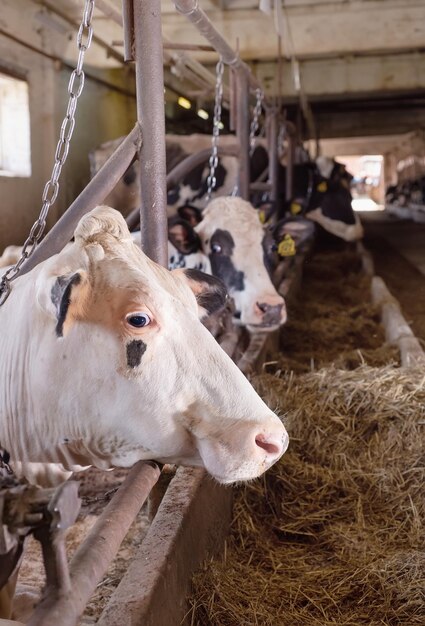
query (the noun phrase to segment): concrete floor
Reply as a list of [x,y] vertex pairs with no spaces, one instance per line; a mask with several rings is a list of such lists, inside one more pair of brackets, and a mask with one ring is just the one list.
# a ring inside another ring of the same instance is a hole
[[369,211],[360,213],[361,219],[364,223],[368,235],[378,236],[384,239],[425,276],[425,224],[421,224],[408,220],[402,220],[394,217],[388,214],[384,211]]

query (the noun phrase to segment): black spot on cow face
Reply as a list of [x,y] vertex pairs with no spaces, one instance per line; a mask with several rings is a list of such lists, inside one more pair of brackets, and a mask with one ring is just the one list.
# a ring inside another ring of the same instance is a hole
[[127,354],[127,363],[130,368],[135,368],[139,366],[141,362],[143,354],[145,353],[147,347],[145,343],[141,340],[133,340],[127,344],[126,350]]
[[244,273],[236,269],[232,258],[233,252],[235,246],[234,241],[230,233],[226,230],[217,229],[212,236],[210,242],[210,246],[211,250],[209,256],[211,264],[212,273],[223,281],[229,291],[243,291],[245,286],[244,283]]
[[136,172],[136,167],[133,163],[126,171],[123,176],[123,181],[126,186],[129,186],[133,184],[136,180],[137,173]]

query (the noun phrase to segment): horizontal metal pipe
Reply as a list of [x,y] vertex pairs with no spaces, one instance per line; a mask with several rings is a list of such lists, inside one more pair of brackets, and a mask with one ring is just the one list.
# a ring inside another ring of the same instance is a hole
[[96,8],[100,10],[104,15],[121,26],[123,25],[123,21],[121,13],[113,7],[103,0],[96,0],[95,4]]
[[[169,63],[171,58],[177,59],[189,70],[193,72],[196,76],[201,77],[210,85],[215,86],[215,76],[198,61],[189,57],[183,53],[181,54],[176,53],[171,57],[166,59]],[[96,2],[96,6],[106,15],[116,23],[121,26],[123,25],[123,20],[121,14],[117,11],[112,10],[103,0],[100,0],[100,2]],[[162,37],[164,50],[168,46],[174,45],[164,37],[164,36]],[[229,97],[227,91],[227,86],[224,89],[224,96],[228,101]],[[127,7],[128,3],[123,6]]]
[[[190,172],[199,165],[208,159],[211,153],[211,148],[206,148],[194,154],[189,155],[169,172],[166,179],[167,190],[174,186],[186,176]],[[222,157],[225,156],[232,156],[238,158],[239,154],[239,148],[236,144],[233,146],[218,146],[218,155]],[[126,218],[127,224],[130,229],[131,230],[138,226],[139,220],[139,208],[135,208]]]
[[[0,35],[1,35],[27,49],[54,62],[58,62],[62,66],[70,71],[75,69],[74,65],[73,65],[57,55],[50,54],[41,49],[34,46],[19,38],[0,27]],[[115,91],[129,97],[135,98],[135,93],[132,92],[99,77],[85,70],[84,71],[86,79],[96,83],[111,90]]]
[[237,70],[246,70],[250,85],[252,89],[262,88],[260,83],[252,73],[248,65],[243,62],[240,57],[231,47],[221,34],[217,30],[203,10],[199,8],[198,0],[174,0],[177,11],[188,18],[202,35],[206,38],[223,59],[223,62]]
[[107,570],[108,566],[114,558],[127,532],[159,477],[160,469],[156,463],[140,461],[133,466],[124,482],[98,519],[89,534],[79,547],[70,563],[71,591],[58,597],[49,594],[37,607],[34,613],[28,622],[28,626],[75,626],[93,592]]
[[66,244],[71,240],[76,226],[82,217],[100,203],[102,203],[104,199],[113,189],[134,159],[137,148],[141,141],[141,131],[137,124],[119,146],[58,221],[35,250],[31,257],[23,264],[21,274],[25,274],[42,261],[61,251]]
[[[70,17],[66,12],[61,10],[56,6],[50,2],[46,0],[37,0],[38,3],[49,11],[55,14],[63,20],[77,29],[80,27],[80,23]],[[94,43],[105,49],[108,55],[116,60],[124,65],[124,60],[122,55],[118,52],[111,46],[102,39],[95,34],[94,33],[92,38]]]
[[270,183],[258,181],[259,182],[254,182],[250,184],[250,191],[271,191],[272,187]]
[[[194,51],[201,51],[216,52],[212,46],[195,44],[174,43],[168,42],[163,42],[163,50],[171,50]],[[112,40],[112,46],[124,46],[124,41],[122,40]]]
[[[209,157],[211,153],[211,148],[206,148],[198,152],[190,155],[183,160],[170,171],[167,175],[167,189],[168,189],[178,183],[185,176]],[[218,146],[218,153],[219,157],[230,156],[238,158],[239,156],[239,146],[235,143],[234,145]]]

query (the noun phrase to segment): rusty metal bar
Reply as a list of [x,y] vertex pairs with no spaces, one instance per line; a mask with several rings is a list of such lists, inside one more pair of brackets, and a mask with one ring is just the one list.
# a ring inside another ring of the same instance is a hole
[[270,199],[276,202],[278,193],[277,191],[278,185],[278,159],[277,152],[278,144],[277,146],[278,136],[278,119],[279,113],[277,108],[272,108],[267,111],[267,131],[268,135],[267,140],[268,145],[269,167],[269,181],[271,188]]
[[[166,178],[167,190],[174,186],[196,167],[209,159],[211,152],[211,148],[206,148],[206,149],[190,155],[183,160],[168,173]],[[218,156],[233,156],[238,158],[239,154],[239,148],[236,144],[235,146],[218,146]],[[127,216],[126,220],[128,227],[132,230],[138,225],[140,213],[139,208],[136,208]]]
[[249,200],[250,166],[250,162],[249,151],[250,147],[249,142],[249,78],[247,73],[243,68],[236,70],[236,104],[237,108],[236,133],[240,147],[239,161],[238,182],[238,188],[239,196],[246,200]]
[[134,520],[160,475],[160,469],[154,462],[140,462],[134,465],[122,485],[107,506],[84,541],[79,547],[70,563],[71,585],[71,591],[56,597],[50,593],[39,605],[26,625],[31,626],[75,626],[93,592],[105,573],[110,563],[115,557],[121,543]]
[[66,244],[71,240],[76,226],[81,217],[87,213],[104,200],[104,199],[113,189],[134,159],[136,153],[137,145],[141,143],[141,133],[137,124],[115,151],[57,222],[22,267],[21,274],[25,274],[42,261],[61,251]]
[[143,129],[144,141],[139,151],[141,202],[140,218],[144,228],[141,228],[142,248],[149,257],[162,265],[167,266],[168,259],[167,246],[167,216],[165,128],[163,58],[161,20],[161,0],[133,0],[134,12],[134,46],[136,67],[137,118]]

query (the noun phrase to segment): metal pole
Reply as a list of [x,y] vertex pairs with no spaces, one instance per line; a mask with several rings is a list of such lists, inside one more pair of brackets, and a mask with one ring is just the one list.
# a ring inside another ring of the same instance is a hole
[[134,159],[136,153],[137,145],[141,143],[140,129],[137,125],[119,146],[58,221],[38,246],[32,255],[22,266],[21,275],[25,274],[38,264],[53,255],[61,251],[73,236],[76,225],[83,216],[102,202],[107,195],[112,191]]
[[267,132],[268,136],[267,139],[269,163],[269,181],[271,188],[270,198],[273,202],[277,200],[278,172],[278,158],[277,151],[278,147],[277,143],[278,137],[278,117],[279,113],[276,108],[267,109]]
[[121,543],[139,511],[159,477],[161,471],[155,463],[140,461],[134,465],[124,482],[98,519],[96,523],[71,560],[70,569],[72,587],[70,591],[59,596],[50,593],[37,607],[34,613],[28,622],[28,626],[75,626],[93,592],[105,573],[110,563],[115,557]]
[[167,243],[167,218],[165,127],[163,57],[161,22],[161,0],[134,0],[134,44],[136,67],[137,118],[143,129],[143,143],[139,152],[141,200],[142,248],[149,257],[166,267],[168,262]]
[[134,19],[133,0],[122,0],[122,19],[119,15],[119,20],[123,26],[124,40],[124,58],[126,62],[134,61]]
[[250,148],[249,139],[249,87],[248,74],[245,68],[241,68],[236,71],[236,105],[237,109],[236,130],[236,134],[239,141],[240,150],[239,157],[238,186],[239,196],[246,200],[249,200],[250,168],[250,163],[249,152]]

